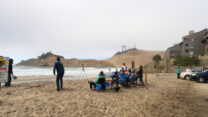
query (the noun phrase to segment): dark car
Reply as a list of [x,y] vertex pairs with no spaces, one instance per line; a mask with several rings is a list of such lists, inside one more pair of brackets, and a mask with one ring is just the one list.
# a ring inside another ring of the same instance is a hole
[[200,73],[195,74],[197,75],[192,76],[192,79],[202,83],[208,81],[208,70],[205,71]]

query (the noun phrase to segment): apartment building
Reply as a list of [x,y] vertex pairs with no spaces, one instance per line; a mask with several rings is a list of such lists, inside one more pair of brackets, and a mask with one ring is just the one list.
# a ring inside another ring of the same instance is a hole
[[[175,56],[175,55],[179,54],[183,56],[192,56],[197,55],[195,56],[201,55],[205,55],[205,50],[207,54],[208,52],[208,44],[206,46],[206,44],[207,42],[205,40],[205,38],[208,34],[208,29],[204,29],[204,30],[197,32],[191,31],[190,30],[188,35],[182,37],[182,42],[179,43],[174,45],[174,46],[168,48],[165,54],[165,58],[169,59],[170,58],[174,58]],[[207,49],[207,50],[205,49],[205,45]],[[202,42],[206,42],[206,43],[204,43],[202,43]]]

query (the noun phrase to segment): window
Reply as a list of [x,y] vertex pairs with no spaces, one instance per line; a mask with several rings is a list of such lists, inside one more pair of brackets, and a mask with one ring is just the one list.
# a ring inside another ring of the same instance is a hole
[[190,52],[188,51],[190,50],[185,50],[186,53]]
[[189,46],[189,44],[184,44],[187,46]]
[[202,68],[196,68],[191,71],[193,72],[202,72]]
[[194,48],[192,44],[189,45],[190,48]]
[[189,56],[191,56],[195,55],[194,54],[193,50],[192,52],[191,50],[189,54],[191,55]]
[[194,38],[192,38],[192,43],[194,40]]

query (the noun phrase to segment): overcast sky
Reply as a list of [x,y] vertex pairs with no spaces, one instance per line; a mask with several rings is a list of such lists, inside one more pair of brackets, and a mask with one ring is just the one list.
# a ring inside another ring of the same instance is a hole
[[80,58],[84,59],[88,58],[103,59],[109,58],[116,52],[121,50],[122,45],[133,47],[135,43],[138,49],[153,50],[165,50],[170,46],[182,40],[182,36],[187,35],[189,30],[199,31],[205,28],[208,28],[208,0],[0,0],[0,55],[12,57],[16,63],[23,59],[33,58],[36,57],[44,52],[51,51],[56,54],[62,55],[66,58]]

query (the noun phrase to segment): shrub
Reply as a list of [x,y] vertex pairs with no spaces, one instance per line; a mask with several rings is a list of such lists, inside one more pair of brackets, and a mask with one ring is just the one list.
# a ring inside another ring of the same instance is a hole
[[187,56],[176,55],[175,57],[174,64],[174,65],[179,66],[191,66],[195,65],[196,66],[200,64],[200,61],[198,57],[196,56],[191,56],[193,57]]

